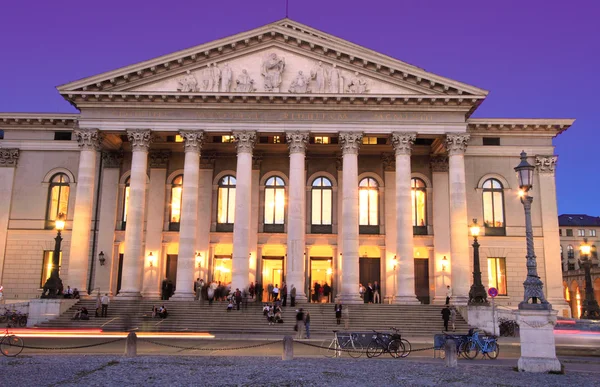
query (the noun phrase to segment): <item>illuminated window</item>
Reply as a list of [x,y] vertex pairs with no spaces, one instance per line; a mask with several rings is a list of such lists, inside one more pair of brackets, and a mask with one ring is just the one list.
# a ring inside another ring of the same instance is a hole
[[580,237],[584,237],[585,235],[585,230],[583,229],[578,229],[578,236]]
[[[42,288],[50,276],[52,269],[52,262],[54,251],[44,251],[43,259],[42,272],[40,284],[40,288]],[[62,250],[59,256],[59,277],[60,275],[60,268],[62,260]]]
[[377,145],[377,137],[369,136],[365,136],[367,137],[363,137],[362,143],[365,145]]
[[503,188],[502,184],[497,179],[488,179],[483,184],[483,203],[484,223],[486,230],[486,235],[505,235]]
[[281,136],[277,135],[275,136],[273,136],[273,143],[276,144],[277,144],[281,143]]
[[265,206],[264,221],[265,225],[284,225],[285,193],[285,182],[279,177],[271,177],[266,181],[265,196]]
[[317,144],[329,144],[330,142],[330,138],[326,136],[316,136],[318,137],[314,137],[314,143]]
[[46,217],[46,228],[54,228],[54,222],[60,213],[67,215],[69,195],[70,188],[69,183],[69,179],[67,175],[63,173],[56,173],[50,180],[48,200],[48,209]]
[[222,143],[231,143],[235,141],[235,139],[233,135],[225,135],[223,136],[222,137]]
[[175,141],[176,143],[180,143],[184,141],[184,138],[180,135],[179,134],[175,136]]
[[574,249],[572,245],[568,245],[567,248],[567,258],[570,259],[574,259]]
[[123,199],[124,197],[123,206],[122,225],[121,230],[125,230],[127,219],[128,204],[130,192],[130,178],[127,178],[125,185],[124,194]]
[[324,177],[319,177],[313,180],[311,194],[312,198],[311,202],[312,206],[311,217],[311,225],[317,227],[312,227],[314,233],[331,233],[332,217],[332,184],[330,180]]
[[214,263],[214,270],[213,277],[215,281],[219,281],[223,284],[227,284],[231,283],[232,277],[232,260],[231,256],[215,256]]
[[418,178],[412,178],[411,181],[412,216],[413,228],[413,233],[419,235],[427,235],[426,200],[426,186],[424,181]]
[[495,287],[498,291],[498,295],[505,296],[507,295],[506,265],[505,258],[488,258],[488,271],[489,287]]
[[179,175],[173,179],[171,188],[170,217],[170,231],[178,231],[179,227],[181,212],[182,197],[183,183],[183,175]]
[[359,182],[359,225],[364,226],[378,226],[378,199],[379,189],[378,184],[375,179],[371,178],[365,178]]
[[233,231],[233,227],[235,210],[236,184],[236,180],[234,176],[229,175],[224,177],[219,181],[218,196],[217,221],[217,231]]
[[596,237],[596,230],[594,229],[590,229],[589,232],[589,236],[592,237]]

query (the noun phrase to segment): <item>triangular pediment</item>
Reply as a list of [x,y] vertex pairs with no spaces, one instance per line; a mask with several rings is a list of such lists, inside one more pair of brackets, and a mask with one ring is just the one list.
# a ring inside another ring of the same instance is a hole
[[487,91],[430,73],[416,67],[292,21],[285,19],[256,29],[120,69],[77,81],[58,87],[59,91],[66,96],[72,92],[121,93],[125,92],[156,93],[236,93],[351,94],[402,95],[443,95],[484,96]]

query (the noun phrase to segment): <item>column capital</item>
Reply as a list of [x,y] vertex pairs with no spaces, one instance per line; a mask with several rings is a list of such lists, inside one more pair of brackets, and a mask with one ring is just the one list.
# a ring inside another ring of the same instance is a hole
[[260,170],[263,159],[263,154],[261,153],[256,153],[253,155],[252,162],[252,169],[255,170]]
[[159,168],[163,169],[167,167],[171,152],[163,150],[153,151],[149,153],[149,162],[150,168]]
[[78,128],[74,129],[74,133],[79,146],[83,150],[91,150],[96,151],[100,149],[100,143],[102,142],[103,136],[99,133],[98,129]]
[[362,140],[363,136],[363,132],[340,132],[339,136],[341,148],[343,155],[348,154],[358,154]]
[[115,152],[102,152],[102,166],[105,168],[120,168],[122,160],[123,160],[123,152],[121,151],[117,151]]
[[396,166],[396,161],[395,156],[391,153],[382,153],[381,156],[382,163],[383,165],[384,171],[394,171]]
[[451,133],[453,134],[446,134],[446,138],[445,141],[447,150],[450,156],[451,155],[464,154],[470,138],[470,135],[465,133],[455,133],[457,134]]
[[191,152],[200,153],[205,138],[204,131],[198,130],[181,130],[179,133],[184,140],[184,152]]
[[535,160],[537,172],[541,174],[554,174],[557,162],[558,156],[556,155],[536,155]]
[[248,153],[252,154],[255,145],[256,139],[256,131],[237,131],[232,133],[235,139],[237,149],[237,153]]
[[288,145],[290,154],[295,153],[305,153],[307,144],[308,144],[309,134],[308,132],[295,131],[286,133],[286,138]]
[[0,148],[0,167],[16,167],[19,155],[19,149],[15,148]]
[[131,145],[132,151],[143,151],[147,152],[153,139],[152,138],[152,131],[145,129],[131,129],[127,131],[128,139]]
[[435,173],[436,172],[448,172],[449,170],[448,157],[447,155],[432,155],[430,158],[430,163],[431,171]]
[[393,132],[391,138],[392,145],[395,151],[395,155],[411,155],[412,151],[412,147],[416,139],[417,132]]

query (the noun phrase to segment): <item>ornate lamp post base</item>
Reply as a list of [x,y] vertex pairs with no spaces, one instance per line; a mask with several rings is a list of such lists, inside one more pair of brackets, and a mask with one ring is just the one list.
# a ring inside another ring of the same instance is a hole
[[40,298],[50,299],[59,298],[60,294],[60,290],[64,287],[61,279],[57,276],[51,275],[48,279],[44,285],[42,294]]

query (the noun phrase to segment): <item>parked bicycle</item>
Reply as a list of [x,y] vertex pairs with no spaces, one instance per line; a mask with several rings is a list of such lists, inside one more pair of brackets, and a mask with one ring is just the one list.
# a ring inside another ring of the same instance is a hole
[[411,352],[412,348],[411,343],[406,339],[402,338],[399,329],[398,329],[394,327],[390,327],[390,329],[394,332],[392,335],[392,339],[396,339],[401,341],[403,345],[403,350],[402,355],[398,356],[403,358],[408,356]]
[[359,358],[364,353],[364,348],[358,338],[358,334],[341,334],[336,330],[334,330],[334,338],[330,341],[326,339],[323,343],[322,348],[325,348],[325,356],[330,358],[342,356],[342,352],[347,352],[352,358]]
[[445,342],[451,339],[455,341],[456,345],[456,349],[457,355],[465,357],[463,350],[464,350],[464,345],[469,339],[470,335],[443,334],[443,342],[440,342],[438,347],[439,353],[440,358],[445,359]]
[[11,335],[7,328],[5,334],[0,343],[0,350],[4,356],[10,357],[14,357],[20,354],[24,347],[24,342],[20,337],[15,335]]
[[370,343],[367,348],[366,353],[367,357],[371,358],[379,356],[384,353],[389,353],[392,357],[396,358],[401,357],[405,350],[404,345],[400,338],[395,338],[390,334],[378,332],[373,330],[374,334]]
[[515,337],[519,328],[518,324],[515,320],[511,320],[507,318],[499,318],[499,330],[500,336],[506,337],[511,336],[511,337]]
[[484,357],[487,356],[491,359],[495,359],[498,357],[500,349],[496,336],[482,336],[479,331],[474,331],[472,336],[467,341],[463,343],[462,347],[462,351],[465,357],[470,360],[475,359],[480,352],[481,352]]
[[28,315],[14,310],[10,310],[4,307],[5,311],[0,319],[0,323],[6,322],[8,327],[24,327],[27,325],[27,321]]

